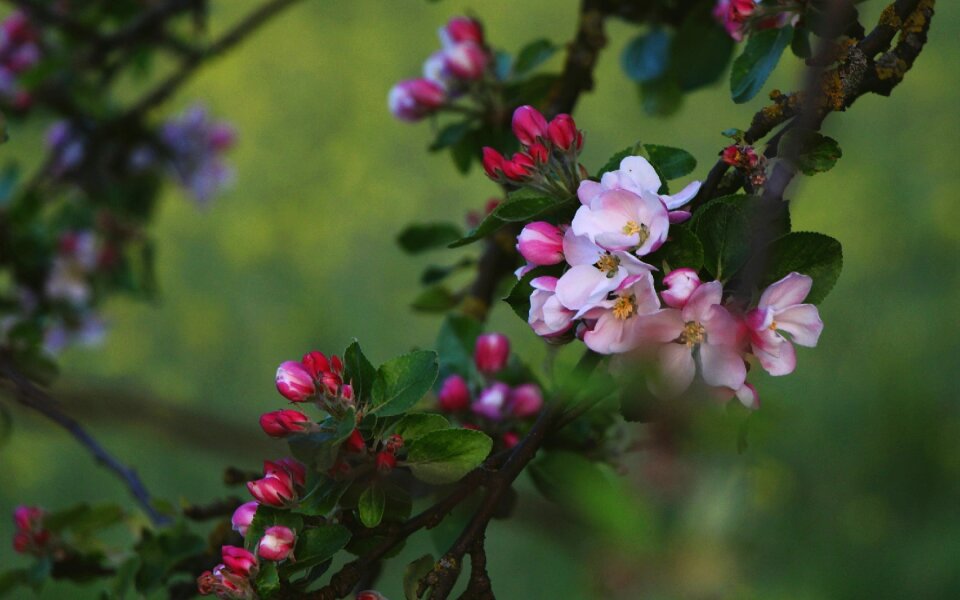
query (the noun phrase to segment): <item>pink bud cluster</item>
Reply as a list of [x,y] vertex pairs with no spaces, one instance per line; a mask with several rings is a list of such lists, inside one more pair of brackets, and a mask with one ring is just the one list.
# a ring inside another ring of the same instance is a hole
[[488,333],[478,337],[474,353],[474,364],[485,381],[473,390],[467,380],[459,374],[450,374],[443,382],[437,395],[439,408],[442,412],[457,416],[463,422],[465,427],[476,428],[501,433],[501,440],[506,447],[514,445],[520,439],[513,429],[520,421],[528,420],[536,415],[543,406],[543,398],[540,389],[536,384],[528,383],[514,386],[492,379],[506,368],[510,353],[509,339],[498,333]]
[[201,205],[206,205],[218,191],[233,179],[233,171],[223,159],[223,154],[234,145],[236,138],[235,130],[227,123],[213,121],[204,107],[198,105],[192,107],[181,115],[166,122],[161,128],[160,137],[168,153],[167,157],[176,179],[194,198]]
[[724,149],[721,153],[721,161],[742,171],[749,179],[754,186],[762,186],[766,179],[766,161],[765,157],[758,155],[752,146],[740,144],[732,144]]
[[326,355],[318,351],[311,351],[303,356],[302,361],[286,361],[279,366],[276,375],[276,386],[281,395],[293,402],[318,401],[330,412],[335,412],[337,408],[341,408],[354,405],[352,385],[343,382],[343,362],[336,354],[328,359]]
[[210,571],[206,571],[199,576],[197,580],[198,591],[202,595],[215,595],[219,598],[226,600],[252,600],[257,598],[252,581],[259,569],[259,563],[257,557],[243,548],[232,546],[222,546],[221,551],[222,562]]
[[304,465],[289,457],[275,461],[264,461],[264,477],[247,483],[248,490],[258,503],[281,508],[287,508],[296,503],[302,493],[305,482],[306,470]]
[[[712,13],[714,18],[727,32],[734,41],[742,41],[744,35],[750,31],[783,27],[796,22],[799,17],[797,12],[781,7],[774,7],[767,9],[761,4],[761,0],[717,0]],[[796,2],[790,3],[795,6]],[[774,2],[768,4],[777,4]]]
[[399,82],[389,91],[388,104],[391,113],[398,119],[411,122],[420,120],[434,113],[448,102],[464,94],[476,82],[484,78],[492,61],[492,55],[485,43],[482,25],[476,20],[466,17],[453,17],[439,32],[442,48],[430,56],[423,65],[423,77]]
[[584,174],[577,160],[583,143],[583,133],[577,129],[573,118],[566,114],[559,115],[549,122],[539,111],[531,106],[520,106],[514,113],[512,120],[512,130],[524,149],[508,158],[493,148],[484,146],[482,162],[487,175],[498,183],[520,183],[553,195],[567,196],[573,193]]
[[14,510],[13,517],[15,525],[15,532],[13,538],[13,548],[15,552],[22,554],[29,554],[37,556],[41,556],[48,553],[52,544],[52,533],[44,528],[43,522],[45,514],[42,508],[30,506],[19,506]]
[[0,100],[17,110],[25,110],[30,107],[32,100],[29,92],[23,88],[18,80],[20,75],[33,67],[40,61],[41,55],[38,32],[29,21],[26,15],[20,11],[13,11],[0,25]]

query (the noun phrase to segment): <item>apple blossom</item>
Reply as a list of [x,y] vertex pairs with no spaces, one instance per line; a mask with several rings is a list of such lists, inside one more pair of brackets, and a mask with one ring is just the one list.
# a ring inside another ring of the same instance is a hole
[[506,384],[499,382],[495,382],[480,393],[479,397],[475,400],[471,406],[472,412],[478,415],[493,421],[498,421],[504,418],[507,408],[507,404],[511,391],[510,387]]
[[542,114],[532,106],[524,105],[515,110],[512,117],[512,129],[514,134],[523,146],[529,146],[537,142],[538,139],[547,139],[548,123]]
[[226,123],[212,121],[203,106],[193,106],[180,116],[166,122],[161,128],[160,137],[169,152],[170,165],[178,182],[191,193],[199,204],[205,204],[225,185],[229,183],[233,176],[232,169],[224,162],[222,154],[234,144],[236,132]]
[[482,152],[482,165],[487,175],[492,179],[497,180],[504,175],[503,169],[504,164],[507,160],[500,152],[490,147],[483,147]]
[[288,527],[278,525],[267,528],[257,547],[257,553],[261,558],[272,561],[281,561],[292,557],[296,541],[296,533]]
[[221,549],[223,564],[235,573],[248,577],[257,570],[258,564],[257,557],[250,552],[242,548],[228,545],[224,545]]
[[639,194],[623,189],[613,189],[602,192],[587,205],[581,206],[573,218],[571,229],[577,236],[585,236],[591,241],[607,250],[623,250],[642,256],[655,251],[666,241],[670,223],[666,208],[656,195],[645,191]]
[[582,204],[589,206],[607,190],[625,190],[640,196],[655,194],[667,209],[670,223],[681,223],[690,217],[690,212],[679,209],[695,197],[701,185],[699,181],[692,182],[675,195],[660,195],[659,190],[662,183],[654,168],[645,158],[638,156],[628,156],[622,160],[617,170],[604,173],[599,182],[588,180],[581,181],[577,194]]
[[452,374],[445,379],[437,395],[439,407],[441,411],[450,413],[457,412],[467,409],[470,403],[470,392],[466,381],[460,375]]
[[458,16],[450,19],[446,25],[441,28],[438,33],[442,44],[446,47],[465,42],[472,42],[480,45],[484,45],[484,37],[482,24],[478,20],[463,16]]
[[313,377],[299,361],[285,361],[278,367],[276,375],[276,386],[281,395],[293,402],[302,402],[313,396],[317,392]]
[[444,51],[443,57],[445,70],[454,77],[466,81],[473,81],[481,78],[489,61],[489,57],[483,47],[473,41],[465,41],[451,46]]
[[675,308],[682,308],[689,299],[692,294],[701,283],[698,275],[693,269],[685,268],[679,268],[672,271],[663,278],[663,284],[668,288],[660,293],[664,302],[668,307]]
[[240,505],[234,512],[231,518],[231,524],[233,529],[238,532],[241,536],[245,536],[247,530],[255,515],[259,505],[256,501],[252,501]]
[[377,471],[384,473],[390,472],[396,465],[397,460],[395,455],[393,453],[386,451],[380,451],[375,458],[375,464]]
[[261,416],[259,422],[264,432],[271,437],[282,438],[295,433],[300,433],[306,430],[311,419],[305,414],[296,410],[287,409],[265,413]]
[[627,277],[608,298],[586,312],[585,318],[596,321],[595,325],[583,333],[583,340],[589,349],[601,354],[622,353],[636,349],[651,340],[649,330],[658,323],[651,318],[660,308],[651,273],[647,272]]
[[583,139],[582,133],[576,128],[576,124],[573,118],[567,114],[560,114],[553,118],[547,126],[547,135],[552,144],[563,151],[567,151],[575,146],[578,150],[582,147]]
[[479,335],[476,341],[474,351],[474,361],[477,368],[481,373],[492,374],[501,370],[506,366],[510,351],[510,341],[505,335],[498,333],[488,333]]
[[545,337],[553,337],[564,333],[571,328],[576,311],[566,308],[556,296],[557,277],[543,276],[532,280],[531,285],[534,289],[530,297],[530,310],[528,316],[528,323],[538,335]]
[[433,113],[446,102],[447,95],[443,86],[436,82],[425,78],[402,81],[394,86],[389,92],[388,101],[390,112],[398,119],[410,122],[418,121]]
[[537,414],[543,406],[543,398],[539,387],[535,384],[530,383],[517,386],[511,390],[508,403],[510,412],[514,417],[521,418],[526,418]]
[[[792,343],[810,347],[816,346],[824,325],[814,304],[801,304],[812,288],[813,280],[808,276],[793,272],[771,285],[761,295],[757,308],[747,314],[744,321],[748,328],[752,350],[765,370],[772,375],[787,375],[796,368],[796,356]],[[790,339],[785,338],[780,331],[790,334]]]
[[542,221],[538,221],[527,224],[518,236],[516,248],[521,255],[531,264],[540,266],[557,264],[563,261],[563,231],[555,225]]
[[361,433],[358,429],[354,429],[348,438],[343,444],[344,449],[349,452],[362,453],[366,451],[366,443]]

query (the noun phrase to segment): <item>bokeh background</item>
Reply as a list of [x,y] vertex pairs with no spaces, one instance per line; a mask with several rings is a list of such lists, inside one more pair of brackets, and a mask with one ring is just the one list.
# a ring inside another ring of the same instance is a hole
[[[490,536],[490,569],[500,598],[960,598],[960,264],[960,83],[960,18],[953,3],[942,2],[933,25],[930,44],[892,98],[864,97],[848,113],[830,116],[825,131],[840,141],[845,155],[833,171],[800,181],[792,190],[794,228],[831,234],[844,244],[844,273],[820,310],[827,327],[816,350],[800,349],[798,371],[788,378],[754,377],[765,405],[750,418],[747,449],[737,453],[744,413],[704,404],[689,432],[670,454],[626,456],[623,484],[630,500],[602,503],[603,517],[591,523],[546,504],[523,479],[516,518],[493,523]],[[262,457],[281,455],[284,446],[267,442],[255,423],[260,413],[283,405],[272,387],[275,365],[313,348],[337,352],[357,337],[375,363],[415,346],[431,347],[440,320],[408,310],[426,264],[454,262],[457,256],[406,257],[393,242],[402,225],[415,220],[458,220],[498,191],[476,168],[467,178],[456,173],[448,156],[426,154],[431,125],[406,126],[391,119],[384,102],[392,82],[417,74],[421,60],[437,47],[436,27],[468,8],[484,18],[492,44],[513,51],[539,35],[562,43],[574,32],[577,2],[552,0],[448,2],[326,0],[296,7],[228,56],[206,67],[166,109],[173,114],[199,98],[237,126],[241,140],[231,157],[238,173],[233,188],[202,212],[171,187],[155,228],[161,296],[154,306],[117,298],[105,308],[113,329],[101,348],[69,350],[55,392],[109,447],[135,465],[157,496],[200,503],[225,494],[220,475],[225,463],[255,469]],[[683,147],[699,158],[701,178],[724,143],[720,130],[745,126],[762,99],[741,107],[730,103],[724,83],[692,95],[671,119],[653,119],[643,114],[634,86],[619,71],[619,53],[636,28],[611,21],[609,46],[599,64],[596,90],[582,99],[575,117],[586,134],[584,163],[592,169],[635,140]],[[62,431],[16,407],[13,428],[0,450],[0,516],[21,502],[61,508],[76,502],[128,501],[126,491]],[[504,306],[496,310],[490,327],[508,332],[534,365],[545,353],[533,333]],[[12,127],[0,157],[38,161],[40,129]],[[428,536],[420,536],[385,573],[380,589],[396,599],[404,562],[433,549]],[[254,4],[251,0],[214,1],[213,33]],[[51,585],[43,598],[94,598],[93,590]],[[771,85],[792,90],[797,80],[796,59],[789,58]],[[0,569],[24,564],[5,541],[0,546]],[[866,19],[874,19],[883,5],[875,0],[861,5]],[[12,522],[0,517],[0,540],[11,539]]]

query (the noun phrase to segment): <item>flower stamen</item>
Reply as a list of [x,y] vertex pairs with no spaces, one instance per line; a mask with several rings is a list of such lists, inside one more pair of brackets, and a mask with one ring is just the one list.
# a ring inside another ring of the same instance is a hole
[[620,264],[620,259],[608,253],[599,258],[595,265],[601,272],[606,274],[608,278],[613,278],[616,274]]
[[632,296],[619,296],[614,303],[612,310],[614,317],[620,320],[625,320],[635,314],[637,308],[635,298]]
[[706,331],[704,326],[698,322],[694,321],[691,321],[686,323],[683,330],[678,338],[678,342],[686,345],[691,348],[696,345],[703,343],[705,337]]
[[638,235],[639,240],[638,242],[638,246],[643,244],[649,237],[650,233],[649,227],[647,225],[630,220],[626,223],[622,229],[623,234],[628,235]]

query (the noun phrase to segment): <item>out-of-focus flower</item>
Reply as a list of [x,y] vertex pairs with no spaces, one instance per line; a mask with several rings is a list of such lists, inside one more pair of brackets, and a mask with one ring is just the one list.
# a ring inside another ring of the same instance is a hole
[[391,89],[388,98],[388,105],[391,113],[398,119],[411,122],[418,121],[433,113],[446,102],[447,94],[443,86],[435,81],[424,78],[401,81]]
[[450,19],[446,25],[441,28],[438,33],[442,44],[446,47],[465,42],[472,42],[481,45],[485,44],[482,25],[479,21],[465,16],[457,16]]
[[466,381],[460,375],[454,374],[447,377],[442,384],[437,396],[440,410],[449,413],[459,412],[468,408],[470,403],[470,392]]
[[510,413],[515,417],[523,419],[538,414],[543,405],[543,398],[540,388],[535,384],[523,384],[512,389],[510,394],[509,401]]
[[471,407],[472,412],[493,421],[498,421],[503,419],[506,415],[507,405],[510,395],[511,389],[507,384],[496,382],[481,392],[479,396],[473,403]]
[[487,333],[479,336],[476,341],[474,352],[474,361],[477,368],[481,373],[492,374],[501,370],[506,366],[510,352],[510,341],[505,335],[498,333]]
[[236,133],[230,125],[224,122],[215,122],[210,118],[206,109],[201,106],[194,106],[178,117],[168,121],[161,127],[160,138],[168,150],[170,163],[177,180],[185,189],[191,193],[200,205],[206,205],[216,193],[232,180],[233,172],[223,158],[223,154],[235,144]]

